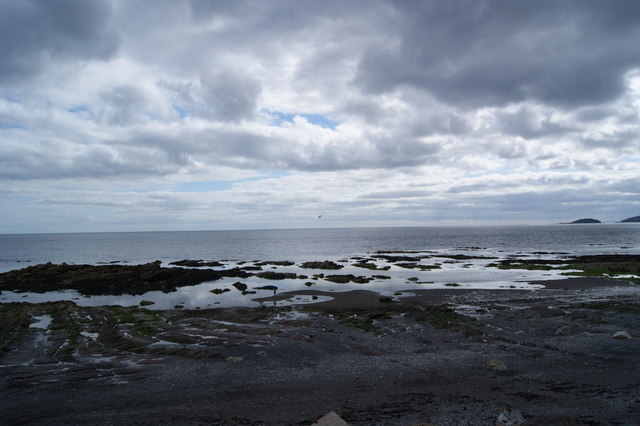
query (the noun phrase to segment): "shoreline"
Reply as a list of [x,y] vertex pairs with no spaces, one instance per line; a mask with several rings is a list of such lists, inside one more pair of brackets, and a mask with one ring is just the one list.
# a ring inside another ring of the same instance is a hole
[[[41,302],[72,299],[85,306],[96,306],[108,304],[143,305],[160,310],[181,306],[187,309],[204,309],[216,307],[251,306],[276,302],[283,306],[304,303],[328,303],[326,297],[335,298],[337,294],[364,290],[376,292],[379,300],[392,301],[421,294],[437,295],[443,290],[466,291],[476,289],[494,290],[585,289],[595,286],[624,285],[628,282],[640,283],[640,254],[612,254],[581,256],[538,252],[513,255],[489,256],[467,249],[461,249],[456,252],[439,253],[414,251],[380,252],[367,256],[353,256],[337,261],[228,261],[180,260],[165,266],[159,261],[139,265],[117,264],[102,265],[40,264],[0,274],[0,303],[15,301]],[[363,296],[375,301],[375,296]]]
[[[0,417],[10,424],[150,424],[309,425],[327,413],[335,412],[351,425],[461,424],[492,425],[505,409],[518,410],[529,424],[632,424],[640,415],[640,285],[601,276],[575,276],[541,281],[530,279],[531,287],[476,289],[466,287],[403,289],[406,281],[397,282],[393,297],[379,294],[373,281],[348,287],[336,283],[337,292],[318,288],[279,290],[257,307],[211,307],[204,309],[155,309],[151,306],[77,306],[76,301],[0,303]],[[571,260],[581,273],[634,270],[636,256],[605,255]],[[539,268],[562,268],[554,259],[507,258],[492,268],[522,275],[540,275]],[[432,257],[411,265],[406,271],[397,266],[416,254],[405,253],[376,264],[370,274],[385,274],[377,268],[389,265],[407,276],[420,274],[419,267],[434,266]],[[251,287],[236,281],[227,294],[256,298]],[[166,273],[158,267],[116,269],[115,279],[123,279],[122,271]],[[318,302],[279,307],[279,301],[294,300],[301,296]],[[269,264],[268,272],[283,273],[294,267]],[[77,269],[83,274],[104,271],[91,267]],[[465,266],[471,259],[448,259]],[[36,283],[47,281],[35,276]]]

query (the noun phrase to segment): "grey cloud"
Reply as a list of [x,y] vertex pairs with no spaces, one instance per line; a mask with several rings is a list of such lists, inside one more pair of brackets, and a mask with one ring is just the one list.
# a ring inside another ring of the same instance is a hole
[[252,118],[256,112],[257,108],[257,99],[261,91],[261,86],[256,80],[228,72],[224,72],[219,74],[201,79],[201,83],[203,88],[203,98],[212,108],[215,117],[224,121],[239,121]]
[[551,114],[545,114],[542,118],[539,114],[522,107],[513,112],[503,111],[496,113],[495,117],[496,124],[500,132],[507,135],[515,135],[520,136],[525,139],[531,139],[565,132],[569,130],[558,123],[553,121]]
[[12,83],[37,74],[50,64],[60,61],[76,61],[107,60],[113,57],[122,41],[116,28],[110,23],[111,7],[108,1],[98,0],[94,1],[74,0],[0,0],[0,84]]
[[402,16],[400,35],[401,41],[398,47],[383,46],[370,50],[360,63],[356,83],[371,93],[390,92],[401,86],[409,86],[423,89],[447,103],[468,107],[505,104],[530,100],[571,108],[610,101],[620,96],[624,89],[624,74],[640,64],[640,49],[637,41],[640,37],[640,3],[632,0],[622,0],[610,2],[573,0],[560,2],[540,0],[520,1],[483,0],[473,1],[454,0],[445,2],[435,1],[406,1],[393,3]]
[[632,146],[637,145],[640,141],[640,129],[636,128],[635,129],[625,130],[604,134],[598,136],[584,137],[581,142],[584,146],[592,148],[605,148],[618,149],[627,146]]
[[52,141],[47,144],[40,144],[18,148],[0,148],[0,179],[15,180],[82,178],[96,178],[134,176],[158,176],[177,172],[178,168],[167,160],[165,153],[159,150],[142,147],[134,147],[97,145],[81,147],[70,150],[67,144]]
[[382,191],[372,192],[361,197],[365,199],[379,199],[383,200],[392,199],[402,199],[419,198],[423,198],[428,196],[433,195],[433,192],[424,190],[396,190],[394,191]]
[[102,92],[100,97],[103,102],[103,106],[99,114],[100,118],[112,125],[125,125],[130,124],[135,121],[136,117],[143,113],[146,101],[144,94],[134,86],[130,85],[122,85]]

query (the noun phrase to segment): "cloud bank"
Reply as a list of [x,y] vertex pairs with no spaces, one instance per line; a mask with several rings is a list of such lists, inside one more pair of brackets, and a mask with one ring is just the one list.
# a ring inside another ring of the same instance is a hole
[[218,229],[335,226],[538,223],[566,221],[585,216],[616,221],[640,212],[640,3],[630,0],[518,1],[491,0],[465,1],[275,1],[0,0],[0,233],[172,229]]

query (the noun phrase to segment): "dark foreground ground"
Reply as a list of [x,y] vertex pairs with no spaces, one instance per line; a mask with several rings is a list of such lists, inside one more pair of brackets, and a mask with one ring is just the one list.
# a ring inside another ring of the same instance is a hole
[[[640,412],[640,286],[598,279],[581,278],[551,283],[548,290],[514,291],[426,290],[415,297],[390,303],[367,291],[348,292],[331,304],[312,307],[163,311],[116,307],[80,308],[69,302],[0,305],[0,344],[0,424],[226,424],[234,425],[309,424],[333,410],[351,425],[407,425],[425,423],[440,425],[493,425],[504,408],[518,409],[530,425],[639,424]],[[47,329],[29,327],[42,314],[53,318]],[[490,360],[502,361],[507,370],[486,368]],[[625,329],[633,339],[615,339],[611,335]]]

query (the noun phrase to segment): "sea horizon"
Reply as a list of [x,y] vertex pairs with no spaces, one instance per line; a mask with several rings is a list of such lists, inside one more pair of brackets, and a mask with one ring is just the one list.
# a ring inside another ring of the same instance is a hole
[[498,228],[521,227],[541,227],[561,225],[589,226],[612,225],[616,225],[633,226],[639,224],[635,222],[609,221],[602,221],[598,223],[545,222],[541,223],[529,222],[531,223],[476,223],[413,225],[380,225],[358,226],[337,226],[309,227],[276,227],[272,228],[266,227],[249,228],[189,229],[173,229],[133,230],[117,230],[109,231],[105,230],[87,231],[50,231],[18,232],[0,233],[0,236],[39,235],[95,234],[116,234],[120,233],[124,234],[139,233],[178,233],[183,232],[187,233],[198,232],[233,232],[256,231],[290,231],[356,229],[375,229],[398,228]]

